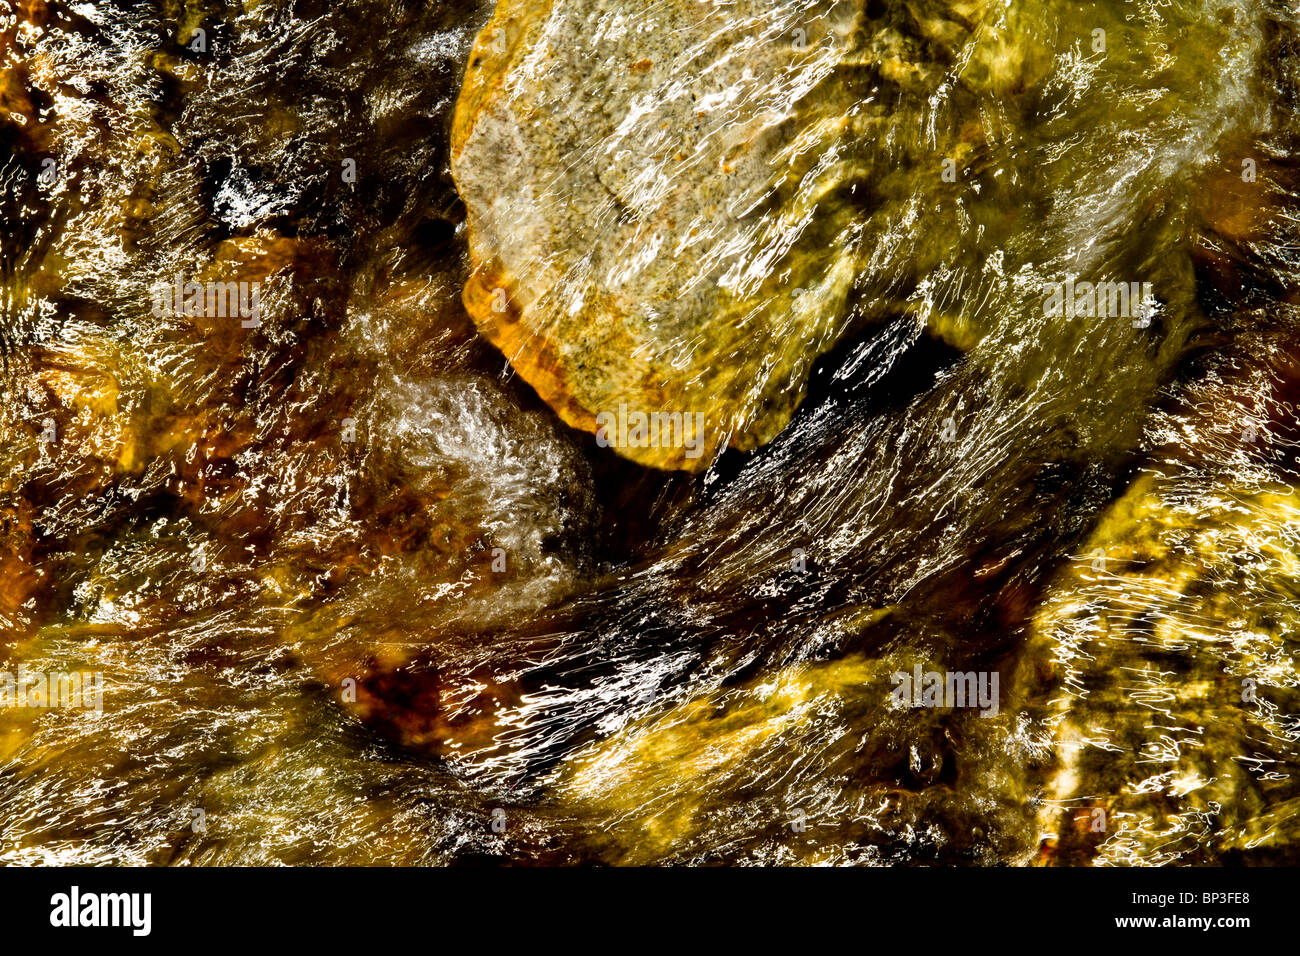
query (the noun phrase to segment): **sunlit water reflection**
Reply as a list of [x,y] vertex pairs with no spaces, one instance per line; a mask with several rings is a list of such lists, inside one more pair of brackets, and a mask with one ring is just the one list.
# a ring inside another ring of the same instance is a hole
[[[245,3],[17,4],[0,15],[0,274],[4,363],[0,420],[0,666],[103,673],[103,712],[25,707],[0,709],[0,858],[8,862],[234,863],[661,862],[1294,862],[1300,501],[1296,498],[1295,15],[1280,3],[886,3],[828,4],[856,61],[815,91],[802,117],[855,116],[817,146],[835,159],[815,186],[817,216],[773,241],[822,282],[814,324],[761,282],[744,292],[768,331],[723,341],[718,369],[759,369],[770,342],[804,342],[790,361],[808,396],[763,447],[728,450],[698,474],[649,470],[597,445],[527,385],[526,357],[492,348],[460,303],[474,264],[449,152],[452,112],[485,4]],[[152,286],[173,276],[263,283],[260,321],[152,312]],[[892,676],[918,668],[998,674],[998,712],[894,705]],[[1069,279],[1150,282],[1156,301],[1143,317],[1044,315],[1044,285]],[[548,13],[609,26],[602,4],[560,1]],[[509,205],[525,182],[504,177],[474,188]],[[677,281],[718,268],[703,256],[664,273]],[[766,18],[822,7],[773,3]],[[728,29],[753,37],[741,5]],[[948,154],[961,157],[956,182],[941,175]]]

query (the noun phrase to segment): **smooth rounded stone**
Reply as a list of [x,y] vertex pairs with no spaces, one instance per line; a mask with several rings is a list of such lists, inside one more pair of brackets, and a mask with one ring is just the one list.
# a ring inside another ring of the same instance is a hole
[[[900,280],[869,219],[902,221],[908,203],[934,208],[925,195],[945,189],[940,162],[947,155],[960,169],[973,159],[979,124],[925,121],[957,86],[967,93],[1024,85],[1028,57],[1012,55],[996,22],[976,29],[983,5],[955,3],[886,4],[873,14],[840,0],[745,1],[723,7],[689,2],[615,4],[606,0],[505,0],[478,36],[452,126],[452,172],[466,206],[473,267],[463,300],[479,328],[569,425],[597,434],[634,461],[661,468],[700,470],[726,445],[748,450],[769,441],[786,425],[802,398],[810,364],[872,310],[848,307],[870,251],[885,285]],[[684,433],[638,435],[639,414],[685,415]],[[912,174],[921,163],[931,167],[920,181]]]

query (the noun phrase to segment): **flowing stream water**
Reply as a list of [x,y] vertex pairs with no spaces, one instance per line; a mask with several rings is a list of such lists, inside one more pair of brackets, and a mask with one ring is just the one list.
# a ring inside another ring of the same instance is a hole
[[[55,706],[11,689],[0,712],[0,863],[159,864],[783,863],[1172,864],[1300,862],[1300,423],[1300,10],[1277,0],[936,0],[502,3],[398,0],[3,0],[0,45],[0,672],[99,675],[100,706]],[[579,406],[640,362],[661,378],[672,408],[705,407],[722,426],[697,464],[603,447]],[[899,706],[896,676],[935,672],[997,677],[986,706]],[[256,315],[187,310],[157,291],[190,282],[258,284]],[[1064,283],[1136,283],[1129,310],[1052,310],[1045,297]],[[699,163],[668,143],[689,74],[716,87],[694,101]],[[465,77],[499,69],[532,111],[481,106]],[[483,263],[509,274],[521,325],[493,325]],[[665,366],[614,333],[602,308],[650,311],[636,342],[656,342]],[[456,148],[458,113],[505,130]],[[741,158],[715,194],[712,145]],[[511,338],[530,320],[559,358]],[[763,44],[801,31],[791,52]],[[527,26],[499,43],[493,24]]]

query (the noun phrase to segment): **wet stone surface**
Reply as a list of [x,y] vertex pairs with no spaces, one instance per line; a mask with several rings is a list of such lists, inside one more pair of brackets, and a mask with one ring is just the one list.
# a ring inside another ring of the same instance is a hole
[[[795,0],[715,6],[605,2],[139,2],[105,5],[22,0],[0,16],[0,673],[54,678],[0,708],[0,861],[127,864],[1295,863],[1300,353],[1297,319],[1297,20],[1282,4],[1226,0],[1169,5]],[[1043,300],[1064,284],[1147,283],[1153,295],[1130,315],[1088,305],[1053,315]],[[700,413],[703,431],[642,444],[634,414]],[[999,688],[985,707],[947,695],[953,674]],[[99,694],[63,701],[57,677],[75,674]]]

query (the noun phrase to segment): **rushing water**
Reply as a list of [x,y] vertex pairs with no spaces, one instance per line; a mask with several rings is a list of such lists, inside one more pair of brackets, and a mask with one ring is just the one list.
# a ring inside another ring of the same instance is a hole
[[[1281,2],[867,1],[709,4],[709,41],[691,45],[692,3],[568,1],[500,6],[535,29],[510,50],[513,90],[543,90],[555,123],[516,134],[557,164],[504,172],[452,147],[453,115],[487,2],[7,2],[0,14],[0,671],[102,673],[102,708],[0,708],[0,861],[35,863],[1296,863],[1300,721],[1300,470],[1298,13]],[[536,330],[595,368],[629,342],[585,337],[607,314],[552,308],[536,276],[551,269],[561,291],[612,284],[629,310],[686,288],[641,335],[685,381],[673,399],[736,412],[702,470],[660,471],[598,444],[585,420],[473,304],[489,229]],[[653,40],[717,84],[699,150],[792,95],[795,181],[737,162],[745,215],[700,218],[705,235],[689,256],[621,239],[630,219],[698,208],[702,176],[627,118],[672,114],[681,76],[642,71],[660,100],[633,97],[623,67]],[[893,675],[916,670],[998,675],[994,708],[896,706]],[[1137,316],[1045,315],[1044,289],[1064,280],[1149,283],[1154,293]],[[156,307],[156,284],[260,282],[257,321]],[[817,83],[760,45],[807,22]],[[698,340],[709,361],[670,360]],[[546,228],[516,216],[526,198]]]

